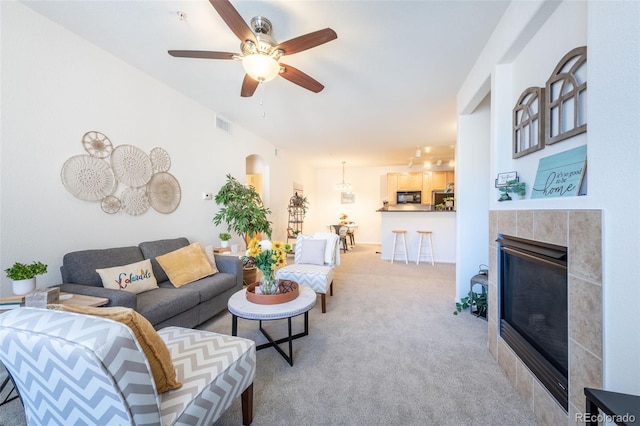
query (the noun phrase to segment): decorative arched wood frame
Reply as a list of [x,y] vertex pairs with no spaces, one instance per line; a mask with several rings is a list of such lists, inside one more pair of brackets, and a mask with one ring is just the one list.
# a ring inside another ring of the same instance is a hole
[[549,145],[587,131],[586,105],[587,99],[587,49],[585,45],[572,50],[563,57],[554,70],[546,84],[545,121],[545,144]]
[[534,87],[530,87],[523,92],[517,102],[513,110],[513,145],[512,158],[518,158],[544,148],[544,109],[543,105],[544,99],[544,88]]

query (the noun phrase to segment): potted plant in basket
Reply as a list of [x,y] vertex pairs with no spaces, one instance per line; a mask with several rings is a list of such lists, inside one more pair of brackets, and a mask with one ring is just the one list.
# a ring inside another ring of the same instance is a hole
[[15,262],[12,267],[5,269],[8,278],[13,281],[13,292],[17,295],[21,295],[29,293],[36,288],[36,276],[47,273],[47,265],[39,261],[35,261],[30,264],[24,264],[19,262]]
[[[227,223],[227,230],[232,230],[243,238],[246,243],[257,234],[264,233],[271,239],[271,222],[267,219],[271,211],[263,205],[261,198],[252,186],[245,186],[228,173],[227,181],[220,189],[215,198],[216,204],[223,206],[212,218],[215,225],[219,225],[223,222]],[[255,264],[243,260],[243,279],[246,285],[255,282],[257,270]]]
[[239,235],[247,242],[255,235],[261,233],[265,233],[270,239],[272,231],[271,223],[268,219],[268,215],[272,212],[264,206],[259,195],[252,186],[246,186],[230,175],[227,175],[227,181],[220,189],[215,198],[216,204],[223,206],[214,216],[213,221],[215,225],[219,225],[223,222],[227,222],[227,230],[232,230]]

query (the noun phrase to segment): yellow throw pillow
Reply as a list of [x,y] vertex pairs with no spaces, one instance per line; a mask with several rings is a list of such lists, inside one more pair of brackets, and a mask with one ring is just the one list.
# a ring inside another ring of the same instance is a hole
[[137,294],[152,289],[158,288],[157,282],[153,272],[150,260],[146,259],[135,263],[103,269],[96,269],[96,272],[100,275],[102,282],[104,288],[127,291]]
[[120,322],[129,327],[133,332],[148,361],[156,386],[158,393],[180,388],[182,384],[177,381],[176,372],[167,346],[147,319],[131,308],[117,307],[108,307],[104,308],[70,304],[65,305],[57,304],[49,304],[47,308],[63,311],[102,317]]
[[216,272],[212,267],[200,243],[193,243],[187,246],[169,253],[156,257],[156,259],[167,275],[170,281],[175,287],[179,287],[215,273]]

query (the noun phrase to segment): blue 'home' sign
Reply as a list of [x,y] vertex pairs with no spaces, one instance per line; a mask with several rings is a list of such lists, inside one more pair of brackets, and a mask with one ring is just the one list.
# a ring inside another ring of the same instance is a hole
[[546,198],[575,196],[579,195],[579,192],[586,168],[586,162],[587,146],[583,145],[539,160],[538,168],[532,192],[531,198]]

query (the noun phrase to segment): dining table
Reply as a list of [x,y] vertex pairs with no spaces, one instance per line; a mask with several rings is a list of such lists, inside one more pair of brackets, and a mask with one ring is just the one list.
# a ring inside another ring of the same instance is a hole
[[339,229],[345,225],[348,229],[348,234],[350,237],[350,245],[353,246],[355,245],[355,240],[353,236],[353,234],[358,227],[359,226],[355,223],[348,223],[344,224],[338,224],[328,225],[329,229],[334,231],[335,233],[339,235]]

